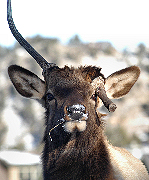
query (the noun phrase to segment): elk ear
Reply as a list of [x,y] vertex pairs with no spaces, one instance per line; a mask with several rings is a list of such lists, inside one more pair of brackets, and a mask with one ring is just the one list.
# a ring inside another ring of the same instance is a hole
[[126,68],[116,72],[112,74],[108,77],[107,78],[105,84],[105,88],[107,95],[110,99],[119,98],[120,98],[128,93],[137,80],[140,74],[140,70],[139,67],[135,66],[131,66],[131,67]]
[[28,70],[16,65],[13,65],[8,68],[8,73],[11,80],[16,89],[21,95],[25,97],[37,99],[41,99],[44,96],[45,92],[45,82],[42,80],[36,75],[30,71],[28,71]]

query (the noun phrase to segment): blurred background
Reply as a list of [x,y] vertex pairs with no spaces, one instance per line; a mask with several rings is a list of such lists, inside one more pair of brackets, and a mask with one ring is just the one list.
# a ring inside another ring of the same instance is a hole
[[[107,0],[103,1],[97,0],[87,1],[83,0],[79,1],[57,0],[54,1],[48,0],[37,1],[33,0],[27,0],[23,1],[17,0],[12,0],[12,8],[14,21],[19,31],[40,54],[47,60],[55,63],[61,67],[65,65],[78,67],[80,65],[94,65],[102,67],[102,73],[107,77],[112,73],[123,68],[133,65],[138,65],[141,70],[141,74],[137,82],[129,93],[121,99],[113,101],[117,104],[117,110],[113,113],[108,113],[106,109],[102,107],[98,110],[109,115],[105,118],[106,124],[106,133],[110,142],[114,145],[127,148],[135,157],[143,160],[143,161],[149,169],[149,32],[148,19],[149,15],[148,6],[148,1],[143,0],[139,1],[129,0],[122,1],[114,0]],[[35,101],[21,97],[16,91],[12,85],[8,77],[7,69],[9,65],[16,64],[28,69],[32,71],[40,77],[42,73],[40,68],[21,46],[16,42],[9,29],[6,19],[6,1],[0,1],[0,22],[1,26],[0,31],[0,173],[3,168],[3,180],[9,179],[22,180],[36,180],[39,176],[40,156],[43,146],[42,141],[44,130],[44,109]],[[28,163],[23,160],[28,159],[24,152],[28,153],[28,155],[33,155],[33,161]],[[14,174],[14,168],[17,175],[12,178],[10,174]],[[21,162],[16,161],[21,158]]]

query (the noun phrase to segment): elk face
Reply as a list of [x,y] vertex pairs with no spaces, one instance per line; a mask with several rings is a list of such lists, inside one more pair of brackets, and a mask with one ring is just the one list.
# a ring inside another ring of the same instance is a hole
[[61,68],[56,67],[49,68],[45,71],[44,76],[45,81],[42,80],[35,75],[31,72],[25,69],[15,65],[14,66],[10,66],[8,71],[10,78],[16,89],[20,94],[26,97],[37,99],[39,101],[43,102],[46,109],[46,126],[47,124],[46,132],[53,141],[59,139],[59,142],[66,143],[72,134],[81,133],[87,130],[89,126],[100,126],[100,115],[97,111],[97,107],[103,102],[106,107],[111,111],[116,110],[114,105],[114,110],[110,110],[109,105],[113,104],[109,98],[119,98],[127,94],[138,78],[140,73],[139,67],[133,66],[114,73],[106,79],[104,77],[100,72],[101,68],[93,67],[90,66],[86,67],[81,67],[77,69],[67,67]]
[[[72,133],[76,131],[79,132],[85,131],[86,129],[87,122],[91,113],[90,112],[90,101],[92,100],[92,96],[94,92],[94,89],[91,83],[86,78],[87,75],[86,68],[80,68],[76,69],[67,67],[65,65],[65,68],[61,69],[57,68],[49,71],[46,76],[47,92],[47,98],[46,109],[50,108],[51,107],[52,109],[54,104],[56,110],[55,115],[52,120],[52,122],[54,118],[54,124],[57,120],[61,123],[60,121],[64,122],[62,126],[65,132]],[[100,73],[100,69],[95,68],[98,69],[98,73]],[[57,126],[55,123],[52,127]],[[93,67],[90,69],[94,69]],[[47,111],[50,112],[50,110]],[[49,99],[50,96],[50,101]]]

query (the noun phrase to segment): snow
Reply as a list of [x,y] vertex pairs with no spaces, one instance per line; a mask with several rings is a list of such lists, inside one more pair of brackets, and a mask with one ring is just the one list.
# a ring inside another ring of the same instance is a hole
[[40,156],[38,155],[33,154],[25,152],[21,152],[16,150],[11,150],[13,151],[0,151],[0,160],[6,161],[5,162],[9,165],[33,165],[40,164]]

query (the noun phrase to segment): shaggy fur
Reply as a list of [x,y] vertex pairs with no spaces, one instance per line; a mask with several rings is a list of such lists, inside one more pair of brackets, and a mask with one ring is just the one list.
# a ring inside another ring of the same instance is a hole
[[[52,107],[55,106],[54,112],[49,109],[49,103],[46,107],[47,111],[47,118],[46,129],[44,139],[45,143],[45,147],[43,153],[44,175],[46,180],[55,179],[72,179],[76,180],[85,179],[106,179],[112,176],[112,168],[110,164],[109,156],[104,141],[103,131],[103,127],[97,125],[97,121],[101,122],[97,114],[96,109],[90,101],[93,89],[92,90],[91,85],[92,80],[100,75],[104,78],[104,77],[100,72],[100,68],[92,67],[90,66],[85,68],[81,67],[79,69],[69,68],[65,66],[64,69],[51,70],[47,72],[47,78],[57,75],[53,82],[51,77],[48,83],[49,87],[59,98],[64,98],[60,101],[55,100],[52,102]],[[59,119],[63,118],[64,114],[64,106],[67,104],[77,104],[75,103],[85,104],[87,111],[89,115],[87,122],[87,129],[83,132],[80,133],[78,132],[69,133],[64,131],[62,125],[54,129],[51,135],[51,140],[49,134],[49,129],[55,126],[58,118]],[[48,113],[53,112],[53,115]],[[59,85],[60,89],[61,92],[59,92]],[[93,77],[91,76],[93,73]]]
[[[103,120],[102,117],[105,116],[97,111],[97,107],[101,104],[101,100],[96,95],[96,89],[99,85],[99,88],[105,88],[108,97],[114,98],[118,98],[128,93],[131,88],[139,77],[140,71],[138,67],[134,66],[114,73],[106,79],[104,77],[101,73],[101,68],[93,67],[90,66],[77,68],[78,69],[66,67],[60,68],[56,66],[51,68],[47,68],[44,72],[44,76],[45,82],[38,78],[37,76],[25,69],[15,65],[10,67],[9,68],[9,76],[18,92],[24,96],[34,98],[41,102],[44,106],[46,110],[46,116],[44,140],[44,148],[42,156],[43,170],[44,180],[114,180],[114,179],[145,180],[149,179],[147,172],[143,164],[124,149],[114,147],[108,143],[104,134]],[[80,105],[85,108],[86,124],[86,128],[83,128],[83,131],[79,132],[77,128],[69,132],[64,126],[67,121],[74,121],[68,116],[72,116],[67,112],[67,106],[71,107],[75,105]]]

